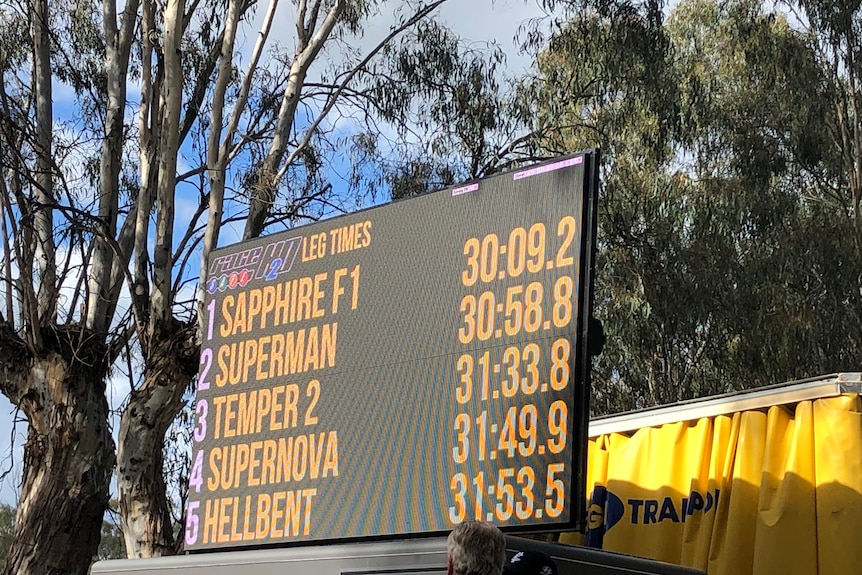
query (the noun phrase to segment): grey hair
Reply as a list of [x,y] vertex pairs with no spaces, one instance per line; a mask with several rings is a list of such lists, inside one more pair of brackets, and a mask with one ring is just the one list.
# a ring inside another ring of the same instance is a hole
[[497,527],[490,523],[471,520],[467,520],[456,526],[449,535],[447,542],[447,549],[454,571],[459,575],[500,575],[506,560],[506,544],[505,537]]

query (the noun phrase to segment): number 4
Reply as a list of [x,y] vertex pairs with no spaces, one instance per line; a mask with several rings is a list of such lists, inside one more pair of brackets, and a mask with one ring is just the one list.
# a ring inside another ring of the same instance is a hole
[[200,489],[203,483],[202,471],[204,455],[204,450],[200,449],[196,454],[194,463],[191,470],[189,478],[189,485],[195,489],[195,492],[200,492]]

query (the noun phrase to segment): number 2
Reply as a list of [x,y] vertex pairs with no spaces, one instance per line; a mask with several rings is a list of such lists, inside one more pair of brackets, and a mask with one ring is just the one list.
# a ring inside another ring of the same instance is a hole
[[318,423],[318,418],[312,415],[312,412],[318,402],[320,393],[320,383],[318,379],[314,379],[309,382],[306,393],[306,396],[311,398],[311,402],[305,412],[304,425],[314,425]]
[[201,353],[201,360],[200,362],[203,366],[198,383],[198,390],[203,391],[208,390],[210,385],[207,380],[207,376],[212,364],[213,353],[211,348],[204,348]]
[[557,232],[557,236],[563,236],[563,242],[557,253],[555,267],[562,267],[572,265],[573,261],[573,257],[569,254],[567,257],[566,253],[574,240],[577,226],[574,217],[570,216],[565,216],[560,221],[558,225]]

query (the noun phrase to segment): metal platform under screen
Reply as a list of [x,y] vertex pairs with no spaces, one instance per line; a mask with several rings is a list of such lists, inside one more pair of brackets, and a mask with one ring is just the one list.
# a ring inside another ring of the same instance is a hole
[[[108,561],[96,563],[91,571],[92,575],[119,575],[123,574],[148,575],[164,574],[177,575],[236,575],[250,573],[262,575],[434,575],[446,573],[446,538],[423,539],[329,545],[263,550],[206,553],[191,555],[150,559]],[[511,536],[507,536],[507,545],[510,555],[518,551],[533,550],[541,551],[553,557],[558,566],[560,575],[617,575],[632,574],[655,575],[704,575],[701,571],[670,564],[588,548],[548,543]]]

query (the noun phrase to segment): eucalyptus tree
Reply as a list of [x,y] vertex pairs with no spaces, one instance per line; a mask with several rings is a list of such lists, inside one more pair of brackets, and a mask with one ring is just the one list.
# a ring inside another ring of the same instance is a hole
[[[416,155],[387,173],[394,197],[415,194],[458,181],[484,176],[522,163],[540,160],[594,146],[603,149],[603,183],[600,222],[602,229],[599,257],[603,275],[612,261],[619,262],[617,284],[598,287],[598,311],[614,337],[628,328],[627,338],[612,337],[597,368],[595,404],[599,411],[632,406],[631,399],[648,397],[650,402],[674,399],[659,376],[647,381],[641,365],[631,365],[634,350],[630,338],[649,342],[662,329],[645,321],[632,325],[632,313],[643,319],[651,314],[643,293],[645,271],[621,261],[633,252],[651,258],[649,265],[660,271],[667,258],[654,247],[673,239],[681,223],[662,220],[664,213],[653,208],[660,196],[669,201],[667,186],[674,183],[660,168],[672,158],[671,138],[678,123],[676,80],[671,69],[669,39],[663,27],[662,5],[658,3],[571,1],[543,1],[543,7],[565,16],[559,23],[542,20],[525,24],[522,34],[523,49],[537,56],[536,68],[509,82],[498,82],[493,67],[480,60],[472,66],[460,66],[466,73],[454,85],[434,84],[438,96],[421,109],[418,124],[424,126]],[[637,393],[614,384],[610,378],[636,381]],[[420,60],[406,59],[405,67],[425,77]],[[695,366],[686,366],[680,378],[694,378]]]
[[536,85],[537,121],[547,124],[542,145],[554,151],[596,145],[605,149],[597,278],[597,313],[604,321],[609,341],[594,371],[594,410],[600,412],[628,409],[851,368],[860,352],[858,255],[853,203],[841,147],[834,145],[841,91],[829,79],[836,68],[824,69],[823,60],[790,19],[756,1],[719,2],[694,0],[676,3],[666,23],[654,4],[596,3],[572,17],[542,53]]
[[862,333],[859,328],[862,295],[859,291],[860,235],[847,153],[834,136],[840,134],[846,95],[834,81],[835,67],[825,61],[810,38],[810,31],[800,30],[797,17],[758,2],[741,0],[727,3],[685,2],[678,6],[670,25],[679,53],[678,64],[688,81],[682,91],[691,112],[683,138],[693,162],[690,172],[700,190],[700,211],[710,210],[711,221],[700,220],[699,233],[731,238],[725,288],[727,307],[734,313],[725,319],[733,332],[724,345],[721,377],[730,385],[760,385],[853,368],[862,350]]
[[[334,197],[326,172],[327,153],[339,144],[327,140],[328,116],[372,106],[356,89],[375,57],[385,46],[430,15],[444,0],[422,4],[398,18],[387,35],[370,46],[367,53],[353,54],[347,47],[348,41],[361,33],[363,22],[376,14],[385,3],[371,1],[297,2],[294,17],[295,38],[274,42],[268,62],[263,61],[279,5],[272,0],[263,15],[256,41],[244,70],[240,71],[235,55],[240,25],[255,4],[229,0],[224,18],[219,3],[202,14],[200,7],[184,19],[197,26],[185,32],[201,43],[194,51],[202,56],[181,64],[183,69],[200,67],[183,108],[188,111],[180,123],[180,134],[199,133],[201,154],[188,175],[206,178],[198,184],[201,201],[192,224],[205,209],[208,213],[201,241],[200,278],[206,278],[209,253],[217,244],[227,204],[246,204],[244,238],[257,237],[271,221],[294,222],[319,217],[320,211],[340,200]],[[175,552],[183,542],[175,537],[175,519],[164,491],[162,444],[166,430],[182,407],[184,393],[197,369],[198,333],[190,321],[180,325],[179,337],[165,339],[163,348],[143,355],[152,380],[147,379],[133,392],[121,422],[118,476],[123,529],[130,556],[147,556]],[[144,64],[141,94],[150,94],[161,81],[160,69],[147,69],[148,54],[158,53],[160,46],[150,40],[158,32],[143,31]],[[225,199],[231,166],[243,192]],[[199,229],[189,228],[180,245],[194,246]],[[155,159],[148,158],[141,167],[163,173]],[[162,279],[163,290],[176,289],[169,275]],[[308,83],[309,72],[316,63],[320,76]],[[203,124],[194,123],[202,109],[210,113]],[[339,59],[327,68],[326,49]],[[135,262],[139,273],[150,264],[146,259]],[[143,141],[154,142],[142,124]],[[141,117],[155,113],[142,105]],[[144,5],[143,19],[150,18]],[[155,147],[152,158],[160,157]],[[169,292],[162,298],[176,297]]]
[[395,102],[405,102],[405,117],[394,123],[391,135],[365,133],[359,143],[371,161],[363,183],[371,189],[384,188],[393,200],[441,189],[446,186],[487,176],[511,166],[535,159],[530,148],[531,139],[524,135],[530,126],[523,116],[526,111],[515,98],[514,79],[506,74],[506,57],[498,45],[466,46],[451,32],[439,29],[433,22],[425,22],[417,26],[416,34],[386,52],[376,68],[368,88],[384,119],[394,120],[390,112]]
[[789,11],[794,28],[799,28],[809,49],[814,53],[822,75],[821,83],[830,91],[828,102],[830,110],[822,119],[828,127],[829,140],[836,151],[835,159],[840,167],[840,174],[831,174],[832,179],[821,183],[828,186],[850,216],[859,219],[862,202],[862,116],[862,94],[859,89],[862,78],[862,7],[857,2],[813,0],[783,0],[776,5]]
[[[583,2],[566,2],[569,15],[539,52],[536,74],[522,83],[522,99],[533,103],[534,133],[545,153],[559,154],[595,146],[602,150],[595,314],[603,323],[608,342],[594,365],[592,408],[596,413],[629,409],[645,403],[666,402],[676,397],[662,377],[654,352],[662,348],[661,338],[670,336],[668,327],[655,320],[660,312],[652,296],[660,286],[671,288],[674,279],[669,268],[681,246],[677,239],[682,220],[670,211],[679,184],[665,168],[673,159],[673,138],[679,123],[679,102],[670,41],[664,26],[663,6],[657,2]],[[681,384],[694,376],[696,360],[680,364],[676,376]],[[533,34],[526,39],[536,45]]]
[[811,118],[811,125],[821,137],[826,153],[812,146],[803,147],[798,155],[806,168],[806,181],[816,193],[810,204],[812,219],[819,219],[819,229],[831,231],[819,234],[821,241],[817,244],[818,261],[832,261],[827,269],[810,269],[809,276],[812,289],[824,294],[830,310],[838,308],[845,310],[837,314],[838,321],[829,328],[829,321],[824,317],[820,322],[820,331],[830,336],[823,346],[824,353],[843,359],[843,365],[857,365],[862,345],[862,311],[862,290],[857,289],[862,282],[862,192],[862,37],[862,6],[855,2],[832,2],[817,0],[785,0],[777,4],[790,10],[789,20],[795,29],[800,28],[806,45],[814,55],[820,72],[819,89],[807,92],[821,99],[820,114]]
[[[293,222],[318,215],[339,201],[322,168],[337,143],[329,140],[333,112],[344,118],[369,101],[353,87],[382,48],[433,12],[444,0],[418,5],[390,2],[401,10],[389,33],[363,54],[346,48],[368,18],[379,16],[386,3],[372,0],[335,0],[292,3],[296,33],[291,38],[274,38],[278,1],[263,6],[249,0],[137,0],[114,2],[23,0],[0,11],[0,161],[4,227],[3,286],[5,301],[0,352],[4,372],[0,387],[29,421],[20,502],[5,573],[86,573],[96,550],[115,463],[126,548],[132,557],[172,553],[179,547],[162,476],[164,435],[198,369],[199,343],[194,287],[223,226],[250,214],[246,236],[259,235],[272,220]],[[120,357],[138,374],[122,413],[116,453],[109,423],[107,383]],[[242,54],[245,33],[257,39],[249,54]],[[141,356],[142,369],[131,367],[132,348]],[[327,61],[339,64],[327,76]],[[63,105],[52,90],[64,90]]]
[[[53,109],[52,21],[47,0],[4,9],[0,14],[3,38],[20,42],[3,42],[0,94],[0,129],[2,168],[0,183],[4,204],[4,286],[6,304],[0,341],[3,366],[2,391],[27,417],[28,428],[20,499],[12,541],[4,573],[69,573],[68,565],[77,565],[82,573],[96,549],[114,461],[113,441],[108,426],[105,383],[116,341],[98,321],[107,302],[101,297],[79,298],[76,291],[69,301],[61,301],[61,288],[88,252],[80,250],[84,234],[111,224],[94,218],[76,218],[85,201],[59,168],[63,158],[52,153],[69,151],[55,132]],[[69,225],[71,215],[78,225]]]

